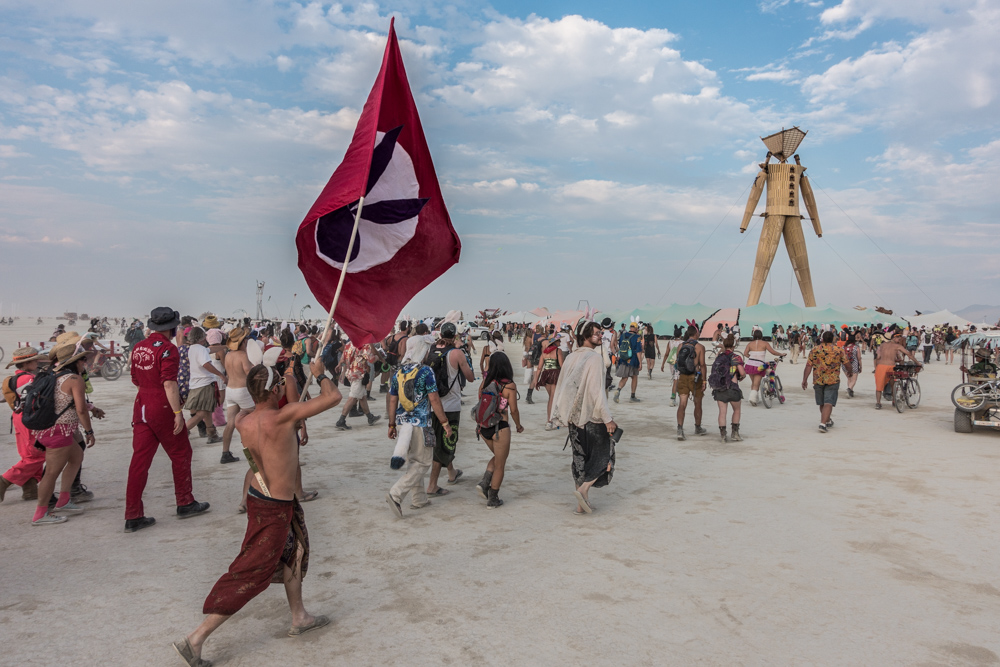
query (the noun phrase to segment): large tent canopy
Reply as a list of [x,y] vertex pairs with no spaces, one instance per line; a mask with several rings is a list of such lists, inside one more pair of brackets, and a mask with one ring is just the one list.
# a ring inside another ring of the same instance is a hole
[[966,318],[957,315],[947,310],[943,310],[933,313],[911,316],[906,318],[912,326],[916,327],[925,326],[929,327],[946,324],[961,326],[966,326],[973,323]]
[[656,334],[662,336],[672,336],[674,332],[674,327],[679,326],[682,330],[686,328],[688,320],[694,320],[699,327],[719,310],[718,309],[698,303],[691,305],[674,304],[665,307],[648,305],[631,310],[617,311],[609,311],[597,313],[595,317],[599,320],[608,315],[617,325],[623,322],[627,324],[632,318],[636,318],[640,321],[652,324]]

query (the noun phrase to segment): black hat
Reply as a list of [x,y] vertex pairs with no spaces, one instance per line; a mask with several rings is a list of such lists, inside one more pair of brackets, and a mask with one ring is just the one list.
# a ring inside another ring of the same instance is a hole
[[601,324],[602,328],[606,329],[610,328],[614,326],[614,321],[610,317],[606,317],[602,319]]
[[177,327],[180,322],[180,317],[179,312],[167,307],[157,307],[152,310],[147,326],[150,330],[159,332],[168,331]]
[[457,328],[455,324],[451,322],[445,322],[441,327],[440,331],[441,337],[447,339],[454,338],[457,332]]

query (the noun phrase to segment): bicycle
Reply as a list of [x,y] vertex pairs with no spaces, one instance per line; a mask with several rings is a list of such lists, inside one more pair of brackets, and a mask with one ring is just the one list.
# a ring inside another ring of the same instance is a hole
[[891,394],[893,404],[899,413],[903,412],[904,406],[914,410],[919,405],[921,394],[919,382],[916,377],[922,367],[909,364],[897,364],[892,371],[886,373],[886,378],[892,383]]
[[783,359],[779,358],[776,360],[764,363],[765,375],[760,388],[760,396],[765,408],[770,409],[775,398],[782,404],[785,402],[781,380],[776,373],[777,364]]
[[966,413],[976,413],[982,410],[988,402],[992,405],[1000,404],[1000,379],[992,379],[981,383],[974,383],[970,382],[961,384],[955,387],[951,395],[951,399],[956,408]]

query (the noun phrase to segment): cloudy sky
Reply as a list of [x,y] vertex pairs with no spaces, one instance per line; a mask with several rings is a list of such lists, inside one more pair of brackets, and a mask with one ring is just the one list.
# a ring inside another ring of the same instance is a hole
[[[425,315],[448,309],[574,307],[581,298],[606,309],[672,302],[740,306],[746,298],[760,225],[741,237],[738,228],[749,185],[766,150],[758,137],[795,124],[810,132],[798,151],[811,176],[824,228],[822,240],[805,228],[819,303],[883,305],[905,312],[996,302],[1000,279],[1000,241],[995,222],[1000,202],[1000,0],[807,0],[632,2],[425,1],[343,4],[249,0],[138,2],[94,0],[0,1],[0,295],[3,312],[56,314],[64,309],[130,315],[167,303],[185,312],[253,310],[255,279],[265,280],[269,316],[315,304],[296,266],[294,231],[341,158],[379,66],[391,15],[453,222],[463,242],[462,261],[415,299],[406,311]],[[779,249],[763,301],[801,303],[784,248]]]

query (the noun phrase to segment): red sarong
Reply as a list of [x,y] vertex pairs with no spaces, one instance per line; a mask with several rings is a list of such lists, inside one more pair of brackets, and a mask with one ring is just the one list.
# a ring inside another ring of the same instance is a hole
[[[240,552],[226,573],[218,580],[204,603],[203,614],[233,615],[254,597],[265,590],[273,581],[283,582],[283,569],[285,565],[293,569],[300,568],[303,580],[308,566],[309,546],[303,511],[298,501],[294,499],[290,501],[257,498],[250,493],[246,498],[248,527]],[[297,557],[300,546],[302,550],[301,560]]]

